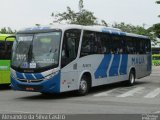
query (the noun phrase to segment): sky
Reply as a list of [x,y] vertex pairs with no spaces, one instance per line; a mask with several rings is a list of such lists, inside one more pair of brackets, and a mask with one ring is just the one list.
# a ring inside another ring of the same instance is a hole
[[[0,0],[0,28],[5,27],[10,27],[15,30],[18,30],[22,28],[27,27],[33,26],[36,24],[47,25],[50,23],[52,23],[53,19],[51,16],[51,12],[57,13],[66,11],[66,7],[69,6],[75,11],[78,11],[78,4],[79,0]],[[100,20],[104,20],[110,25],[116,23],[114,22],[121,23],[119,22],[124,22],[128,24],[138,25],[142,26],[143,24],[146,28],[151,26],[156,23],[160,23],[160,18],[156,17],[160,14],[160,5],[155,4],[155,0],[84,0],[84,8],[94,13],[94,15],[98,18],[99,22]]]

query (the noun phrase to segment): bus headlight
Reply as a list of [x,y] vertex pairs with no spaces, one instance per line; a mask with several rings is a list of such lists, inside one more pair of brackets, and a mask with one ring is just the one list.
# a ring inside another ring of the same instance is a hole
[[58,70],[57,72],[53,72],[52,74],[45,76],[44,80],[47,80],[52,78],[56,75],[58,74]]

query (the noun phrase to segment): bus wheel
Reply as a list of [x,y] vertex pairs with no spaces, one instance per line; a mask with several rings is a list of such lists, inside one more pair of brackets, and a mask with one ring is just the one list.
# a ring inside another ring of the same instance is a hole
[[127,82],[129,86],[131,86],[135,84],[135,72],[132,70],[131,69],[129,76],[129,78]]
[[89,89],[89,85],[85,76],[84,75],[81,79],[79,87],[78,94],[79,95],[83,96],[87,94]]
[[41,92],[41,95],[44,96],[49,96],[53,94],[49,93]]

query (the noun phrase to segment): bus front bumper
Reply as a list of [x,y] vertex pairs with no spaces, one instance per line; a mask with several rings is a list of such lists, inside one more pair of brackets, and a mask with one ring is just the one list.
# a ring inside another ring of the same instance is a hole
[[57,74],[51,78],[47,80],[43,80],[42,82],[32,83],[22,82],[12,77],[11,78],[11,86],[13,90],[26,91],[38,92],[45,93],[59,93],[60,91],[60,73]]

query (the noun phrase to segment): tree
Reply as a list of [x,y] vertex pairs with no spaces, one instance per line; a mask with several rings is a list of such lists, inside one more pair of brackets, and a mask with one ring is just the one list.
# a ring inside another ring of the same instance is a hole
[[112,27],[118,28],[125,32],[134,33],[136,34],[148,36],[152,41],[156,41],[156,36],[153,32],[153,28],[146,29],[142,26],[135,26],[130,24],[126,24],[123,22],[119,24],[117,23],[113,24]]
[[160,23],[156,24],[155,24],[147,30],[149,30],[151,33],[152,31],[155,36],[160,38]]
[[[83,0],[79,0],[79,6],[78,4],[79,10],[78,12],[73,11],[70,7],[67,7],[67,11],[65,12],[56,14],[52,13],[52,17],[54,17],[54,21],[52,22],[59,22],[59,23],[64,21],[70,24],[74,24],[85,25],[97,25],[98,23],[97,24],[97,19],[94,15],[94,13],[89,11],[85,9],[84,10]],[[104,22],[107,26],[107,23],[103,21],[103,24]]]
[[[160,23],[156,23],[158,24],[155,24],[151,27],[147,30],[155,36],[155,37],[159,37],[160,39]],[[160,0],[157,0],[156,3],[159,4],[160,4]],[[158,16],[159,18],[160,16],[160,15]]]
[[[160,0],[159,0],[155,2],[158,4],[160,4]],[[159,18],[160,16],[160,15],[158,16]]]
[[1,29],[0,32],[2,34],[13,34],[17,31],[14,30],[14,31],[9,27],[5,28],[7,27],[5,27]]
[[158,4],[160,4],[160,0],[159,0],[155,2]]
[[121,30],[126,32],[138,34],[142,35],[146,35],[148,33],[146,29],[144,27],[140,26],[135,26],[130,24],[126,24],[123,22],[119,24],[117,23],[116,23],[111,26],[117,28],[121,29]]
[[108,25],[105,20],[101,20],[102,25],[108,27]]
[[79,3],[79,11],[81,12],[82,11],[84,7],[83,2],[83,0],[80,0]]

